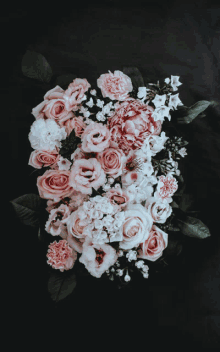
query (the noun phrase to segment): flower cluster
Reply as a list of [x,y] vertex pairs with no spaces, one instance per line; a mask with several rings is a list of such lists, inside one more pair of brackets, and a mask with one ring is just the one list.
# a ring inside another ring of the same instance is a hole
[[[155,261],[161,257],[168,244],[168,234],[155,225],[165,223],[172,213],[172,197],[179,187],[175,175],[179,175],[177,160],[187,154],[183,141],[177,138],[170,140],[162,129],[164,118],[171,119],[170,111],[182,104],[177,93],[172,95],[180,84],[178,75],[165,79],[162,88],[158,83],[134,89],[130,77],[120,71],[109,72],[97,78],[97,89],[93,89],[86,79],[75,78],[65,91],[61,87],[57,86],[46,93],[42,102],[31,111],[35,119],[28,137],[34,151],[30,154],[29,165],[37,169],[46,168],[45,172],[37,178],[37,185],[40,197],[47,200],[48,219],[44,229],[53,236],[60,236],[61,240],[50,245],[47,256],[49,265],[62,271],[71,269],[77,259],[83,264],[91,275],[100,278],[104,273],[112,278],[112,273],[128,282],[131,278],[129,268],[132,263],[142,273],[144,278],[148,278],[148,268],[147,261]],[[164,151],[164,160],[158,160],[157,155]],[[126,262],[125,268],[120,266],[122,256]],[[68,151],[66,159],[61,151]]]

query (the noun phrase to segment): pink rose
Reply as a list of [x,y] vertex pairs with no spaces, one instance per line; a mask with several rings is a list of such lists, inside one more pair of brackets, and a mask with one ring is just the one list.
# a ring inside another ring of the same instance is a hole
[[89,159],[75,160],[72,166],[70,173],[70,184],[74,189],[79,191],[85,194],[92,194],[92,188],[96,189],[96,190],[105,183],[106,179],[106,177],[104,171],[101,167],[101,164],[94,158]]
[[49,233],[54,236],[60,235],[62,238],[66,238],[67,236],[67,231],[66,226],[63,222],[70,214],[70,210],[68,206],[64,204],[61,204],[58,208],[52,209],[50,212],[49,218],[45,225],[45,230]]
[[132,197],[128,195],[128,193],[120,188],[111,188],[108,192],[107,191],[105,195],[110,201],[112,205],[117,206],[117,207],[119,211],[123,209],[128,203],[128,202],[132,200]]
[[47,256],[48,260],[47,259],[47,264],[51,265],[53,269],[59,269],[62,273],[65,269],[66,270],[72,269],[77,258],[77,252],[69,246],[68,242],[65,240],[60,240],[59,242],[55,241],[48,246],[48,252],[46,256]]
[[102,74],[97,80],[97,85],[101,90],[103,97],[108,97],[112,100],[116,100],[123,101],[129,97],[128,93],[132,91],[133,89],[132,82],[130,78],[122,72],[118,70],[117,69],[114,73],[114,74],[109,71],[110,73],[106,74]]
[[74,115],[71,111],[67,109],[66,102],[64,99],[64,90],[60,87],[57,85],[56,87],[50,90],[46,93],[44,97],[44,101],[32,109],[32,113],[35,117],[37,119],[41,118],[48,119],[53,119],[59,124],[73,117]]
[[37,185],[40,197],[43,198],[47,199],[51,199],[55,201],[59,201],[63,198],[71,196],[74,190],[73,189],[69,182],[70,172],[71,171],[63,170],[47,170],[43,175],[38,177],[37,180]]
[[110,138],[111,138],[109,129],[104,125],[101,123],[97,123],[95,122],[88,125],[81,136],[82,143],[82,147],[81,147],[84,152],[100,152],[109,147],[110,142]]
[[67,108],[69,111],[74,110],[72,111],[77,111],[78,109],[77,105],[81,103],[82,102],[84,97],[84,93],[88,91],[88,89],[92,86],[88,83],[87,79],[75,78],[72,83],[70,83],[67,89],[64,94],[64,97]]
[[58,151],[56,150],[50,151],[38,150],[34,150],[31,154],[30,156],[28,165],[29,165],[35,168],[40,169],[43,167],[46,167],[54,165],[59,161],[60,156]]
[[117,261],[118,256],[115,249],[110,245],[106,244],[99,244],[93,243],[91,238],[87,237],[84,243],[83,244],[81,257],[79,258],[79,262],[80,262],[85,265],[86,269],[95,277],[100,278],[105,271]]
[[102,152],[97,154],[97,159],[100,163],[105,173],[115,178],[116,178],[122,174],[124,163],[125,165],[126,159],[126,158],[124,154],[120,149],[112,148],[107,148]]
[[78,117],[73,117],[73,118],[66,121],[62,124],[62,128],[64,125],[67,135],[69,135],[74,129],[76,137],[81,137],[81,136],[84,131],[84,129],[88,126],[84,123],[82,115]]
[[85,236],[83,234],[83,230],[85,226],[81,226],[80,222],[81,220],[78,214],[82,207],[79,207],[76,211],[72,212],[70,216],[64,220],[64,222],[67,226],[68,236],[67,235],[67,240],[71,247],[75,249],[77,252],[82,253],[82,246],[85,240]]
[[156,191],[154,195],[155,198],[158,199],[166,200],[168,203],[172,202],[172,198],[171,198],[178,188],[178,184],[176,178],[174,178],[171,174],[167,174],[166,178],[164,175],[160,176],[159,177],[159,182],[158,182]]
[[123,226],[123,239],[120,243],[120,248],[125,249],[130,249],[138,245],[147,239],[149,235],[150,230],[152,227],[153,221],[151,217],[144,207],[140,204],[128,204],[124,211],[125,211],[125,218]]
[[152,261],[156,261],[160,256],[161,258],[163,250],[167,247],[168,241],[168,234],[164,232],[156,226],[154,224],[147,239],[142,243],[140,244],[140,248],[138,251],[138,256],[136,257],[146,259]]
[[172,208],[169,203],[165,200],[163,201],[159,199],[156,199],[153,197],[149,198],[148,198],[145,204],[145,207],[152,217],[153,221],[159,223],[165,223],[167,219],[171,214],[172,212]]
[[113,142],[117,143],[118,147],[123,150],[126,155],[132,150],[140,149],[143,145],[146,138],[150,135],[159,134],[162,126],[160,121],[156,121],[152,118],[152,114],[154,110],[152,107],[138,100],[131,98],[121,103],[117,103],[114,115],[113,115],[108,124],[110,129],[111,134],[111,138]]

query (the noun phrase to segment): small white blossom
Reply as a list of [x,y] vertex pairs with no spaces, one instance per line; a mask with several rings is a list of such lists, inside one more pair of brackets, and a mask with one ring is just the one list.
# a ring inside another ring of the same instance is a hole
[[137,259],[137,255],[136,251],[131,250],[126,254],[126,258],[127,257],[129,262],[133,260],[136,260]]
[[169,84],[170,82],[170,78],[167,78],[163,81],[165,81],[165,83]]
[[97,93],[95,89],[94,89],[90,91],[91,94],[95,96],[96,96],[96,92]]
[[118,255],[120,257],[122,257],[124,254],[123,250],[119,250]]
[[94,103],[92,97],[91,97],[89,101],[90,102],[88,102],[85,104],[91,108],[93,107]]
[[146,278],[150,277],[149,276],[148,272],[144,273],[143,272],[143,277]]
[[179,93],[178,93],[174,95],[170,95],[169,104],[168,104],[170,108],[178,109],[177,108],[178,105],[183,105],[180,99],[179,98]]
[[84,113],[84,117],[88,118],[91,114],[89,111],[87,111]]
[[186,155],[187,155],[186,148],[184,147],[182,148],[177,152],[183,157]]
[[102,112],[98,112],[96,115],[97,120],[100,121],[105,121],[106,119],[106,118]]
[[115,268],[113,266],[111,269],[111,272],[115,272]]
[[171,85],[173,89],[173,91],[177,91],[178,89],[177,87],[183,84],[179,82],[179,80],[180,76],[172,76],[171,74]]
[[108,191],[111,187],[110,184],[106,183],[108,184],[103,185],[102,187],[104,191]]
[[97,103],[96,104],[98,107],[103,108],[104,103],[105,102],[100,100],[100,99],[97,99]]
[[149,267],[147,265],[143,265],[142,267],[142,271],[146,273],[147,271],[148,273]]
[[131,278],[127,273],[124,278],[125,281],[127,282],[131,280]]
[[156,108],[157,108],[163,105],[163,107],[167,98],[166,94],[162,95],[157,95],[157,93],[155,97],[152,101]]
[[112,177],[108,178],[108,183],[110,184],[114,183],[114,178],[110,178]]
[[146,98],[146,96],[147,88],[145,87],[140,87],[138,88],[138,92],[137,96],[139,99]]
[[143,267],[144,263],[144,261],[142,260],[140,260],[136,262],[135,265],[136,267],[140,269],[141,268]]
[[122,276],[123,274],[123,269],[117,269],[117,274],[118,276]]
[[121,188],[121,185],[118,183],[117,182],[114,186],[114,188],[117,188],[115,189],[120,188]]
[[120,265],[119,261],[117,260],[115,264],[118,268]]
[[161,106],[156,108],[153,113],[152,116],[156,122],[157,121],[160,120],[162,122],[164,121],[164,117],[167,117],[169,120],[170,122],[171,118],[170,112],[169,114],[171,108],[164,105]]
[[61,155],[60,158],[58,162],[57,163],[59,167],[59,170],[69,170],[72,163],[67,159],[62,157]]
[[85,93],[82,99],[82,101],[86,100],[87,99],[87,95]]

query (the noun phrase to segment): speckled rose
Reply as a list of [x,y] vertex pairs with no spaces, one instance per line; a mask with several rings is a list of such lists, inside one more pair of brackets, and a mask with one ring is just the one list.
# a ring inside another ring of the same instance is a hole
[[48,251],[46,257],[48,258],[47,263],[48,264],[52,266],[52,268],[60,270],[61,272],[65,272],[63,271],[66,270],[72,269],[77,258],[77,252],[69,246],[68,242],[65,240],[60,240],[59,242],[55,241],[48,246]]
[[133,89],[132,82],[129,76],[125,75],[122,71],[116,70],[113,75],[109,70],[109,74],[102,74],[97,80],[97,85],[101,90],[102,94],[104,98],[107,97],[111,99],[112,100],[116,100],[123,101],[129,97],[128,93],[132,91]]

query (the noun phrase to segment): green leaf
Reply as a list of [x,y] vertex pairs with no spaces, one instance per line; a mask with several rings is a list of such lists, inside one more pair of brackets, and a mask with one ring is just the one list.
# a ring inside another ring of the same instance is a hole
[[26,225],[34,227],[38,227],[39,225],[39,220],[40,212],[43,206],[43,204],[42,200],[38,195],[32,194],[27,194],[10,201],[16,213],[17,218],[21,221],[20,222]]
[[199,219],[188,216],[186,216],[185,220],[181,219],[182,220],[178,219],[176,221],[178,226],[183,234],[187,236],[196,238],[201,239],[203,239],[211,236],[211,235],[207,226]]
[[165,257],[167,255],[179,255],[181,253],[182,249],[182,243],[181,245],[180,241],[176,240],[172,240],[168,239],[168,245],[164,251],[164,252]]
[[52,69],[45,57],[41,54],[34,51],[28,50],[27,50],[22,59],[21,65],[22,67],[22,71],[25,76],[30,78],[40,80],[38,81],[49,83],[51,79],[53,74]]
[[56,80],[56,85],[58,85],[62,88],[65,89],[67,89],[70,83],[72,83],[75,78],[77,78],[77,76],[73,74],[65,74],[58,76]]
[[210,104],[212,104],[212,102],[211,102],[203,100],[196,103],[192,106],[188,108],[185,112],[183,116],[177,118],[177,122],[181,124],[186,124],[190,123],[200,114],[206,109],[207,109]]
[[48,283],[48,290],[50,294],[53,301],[58,302],[64,299],[72,293],[76,286],[77,280],[76,282],[76,277],[75,273],[71,270],[61,272],[57,269],[56,271],[56,269],[51,272]]
[[134,67],[123,67],[123,73],[131,78],[132,83],[134,88],[143,87],[145,86],[143,78],[138,68]]
[[187,211],[191,208],[195,201],[193,196],[190,194],[185,194],[187,193],[183,194],[182,193],[181,199],[179,203],[179,207],[182,209],[180,210]]

